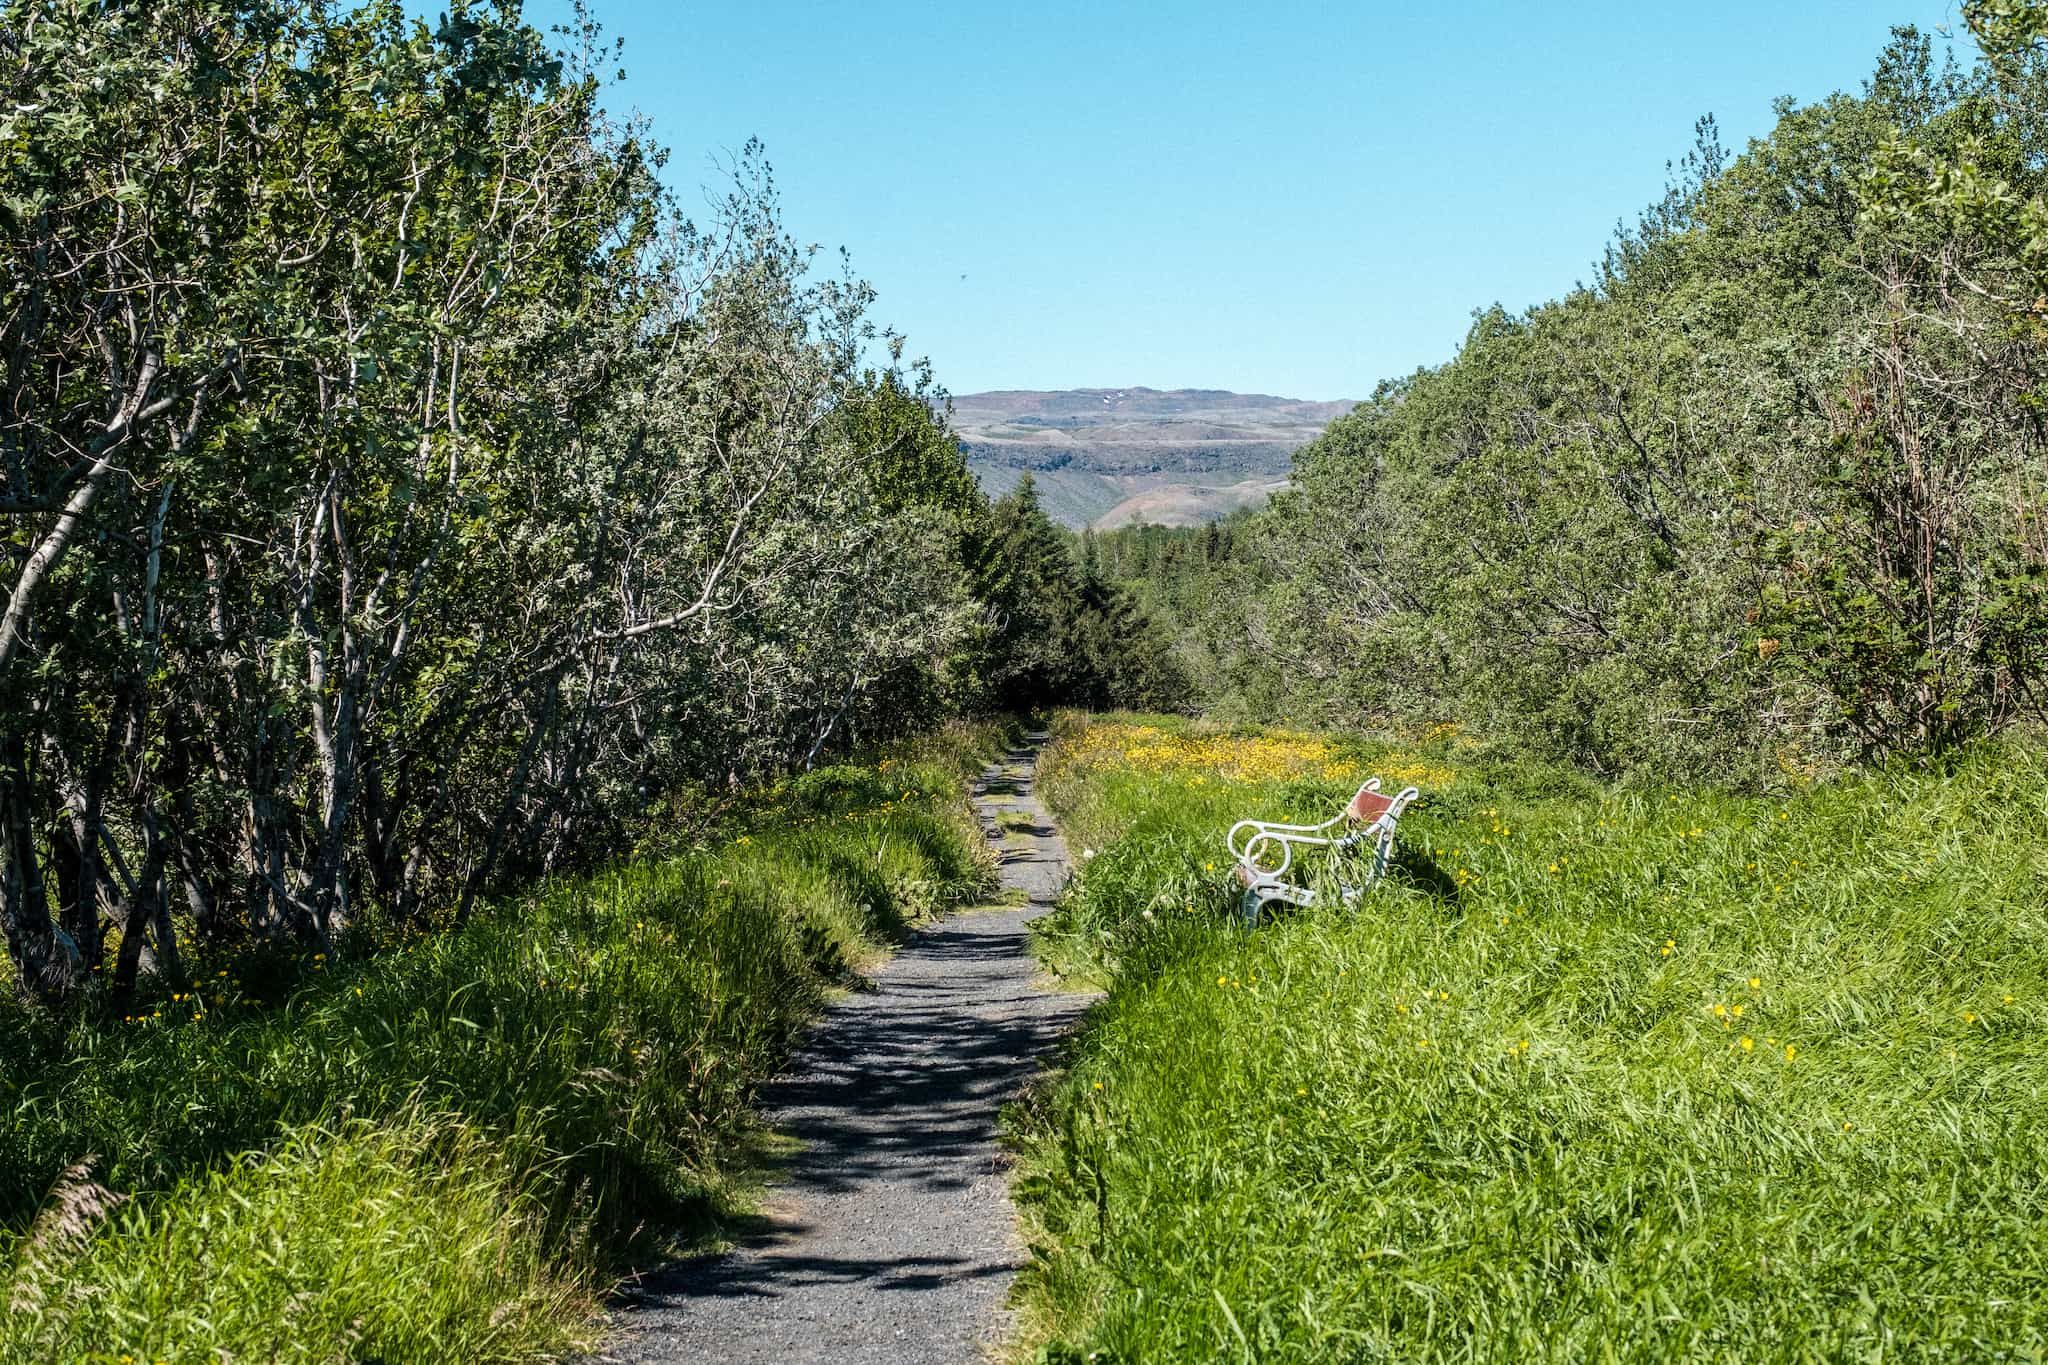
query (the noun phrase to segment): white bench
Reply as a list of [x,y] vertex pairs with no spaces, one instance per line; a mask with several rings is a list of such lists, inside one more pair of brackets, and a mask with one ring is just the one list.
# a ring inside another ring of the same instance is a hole
[[[1235,824],[1225,838],[1236,865],[1235,874],[1245,888],[1242,910],[1247,923],[1256,923],[1266,905],[1275,901],[1307,908],[1316,901],[1315,889],[1285,880],[1299,848],[1329,848],[1338,853],[1370,842],[1374,848],[1364,885],[1369,885],[1383,875],[1391,858],[1399,816],[1420,793],[1413,785],[1390,797],[1381,792],[1379,778],[1368,779],[1338,816],[1317,825],[1287,824],[1247,819]],[[1339,885],[1346,904],[1356,899],[1365,886]]]

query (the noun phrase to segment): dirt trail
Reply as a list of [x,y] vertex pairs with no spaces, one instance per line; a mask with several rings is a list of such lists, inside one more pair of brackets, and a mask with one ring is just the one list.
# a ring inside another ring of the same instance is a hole
[[1026,899],[1021,907],[963,912],[911,937],[866,991],[831,1008],[786,1075],[763,1093],[767,1120],[801,1145],[770,1202],[767,1230],[727,1255],[680,1263],[646,1278],[600,1360],[620,1362],[894,1362],[957,1365],[974,1360],[1005,1332],[1004,1295],[1025,1254],[1015,1231],[996,1128],[998,1108],[1033,1074],[1042,1055],[1085,1009],[1087,997],[1047,992],[1038,982],[1025,925],[1047,908],[1066,875],[1066,849],[1031,789],[1039,736],[1030,745],[991,767],[973,789],[976,810],[1003,852],[1002,885]]

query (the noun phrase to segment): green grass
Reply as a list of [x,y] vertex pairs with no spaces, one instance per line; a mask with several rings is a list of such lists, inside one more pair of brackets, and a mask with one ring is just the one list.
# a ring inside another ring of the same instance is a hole
[[[908,924],[988,892],[992,863],[960,797],[961,779],[996,742],[990,731],[939,735],[870,764],[827,768],[755,797],[695,845],[499,904],[468,927],[301,970],[257,962],[210,964],[194,992],[150,997],[128,1016],[87,1020],[62,1031],[26,1011],[0,1010],[0,1297],[0,1360],[62,1360],[89,1346],[107,1358],[540,1359],[587,1338],[598,1293],[625,1257],[651,1254],[742,1209],[745,1156],[757,1143],[750,1102],[819,1005]],[[54,1239],[71,1191],[100,1185],[132,1199]]]
[[[1023,1197],[1037,1251],[1025,1285],[1026,1346],[1053,1360],[2038,1359],[2048,1352],[2048,843],[2048,770],[2035,752],[1986,749],[1951,774],[1861,776],[1781,799],[1602,789],[1440,742],[1381,762],[1457,769],[1404,822],[1404,870],[1354,912],[1303,912],[1247,933],[1228,917],[1219,836],[1238,815],[1335,809],[1350,781],[1191,782],[1189,773],[1054,755],[1045,789],[1075,840],[1099,848],[1044,935],[1050,959],[1104,977],[1113,989],[1060,1086],[1021,1118]],[[1084,732],[1070,720],[1060,748],[1073,755]],[[1335,751],[1370,761],[1370,744]]]
[[516,1361],[575,1347],[587,1312],[588,1265],[550,1262],[545,1209],[495,1146],[446,1119],[299,1129],[271,1152],[245,1154],[153,1201],[123,1207],[103,1230],[61,1226],[85,1187],[68,1183],[29,1240],[13,1284],[8,1347],[17,1358],[49,1361],[386,1360]]

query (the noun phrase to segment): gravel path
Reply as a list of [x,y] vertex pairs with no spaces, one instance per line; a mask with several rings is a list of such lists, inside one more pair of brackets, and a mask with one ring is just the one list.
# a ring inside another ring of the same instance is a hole
[[[617,1362],[866,1362],[960,1364],[975,1360],[1006,1333],[1005,1293],[1025,1254],[1015,1230],[996,1129],[997,1111],[1037,1069],[1039,1058],[1076,1019],[1089,998],[1041,989],[1025,926],[1048,906],[1066,875],[1066,850],[1031,788],[1041,735],[1030,744],[989,769],[973,789],[976,810],[1003,851],[1002,885],[1025,896],[1025,906],[960,913],[912,937],[875,978],[874,988],[832,1007],[787,1074],[763,1093],[767,1121],[801,1145],[767,1210],[767,1230],[730,1254],[675,1264],[642,1280],[635,1303],[615,1315],[617,1334],[599,1359]],[[1023,816],[1007,833],[995,824],[1004,811]]]

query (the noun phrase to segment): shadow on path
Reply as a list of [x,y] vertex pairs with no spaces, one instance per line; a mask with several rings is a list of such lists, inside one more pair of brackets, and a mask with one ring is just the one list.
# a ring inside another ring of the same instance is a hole
[[799,1144],[756,1232],[731,1253],[673,1264],[645,1277],[614,1319],[618,1332],[599,1359],[623,1362],[968,1362],[1004,1333],[1003,1297],[1025,1254],[1016,1234],[996,1125],[999,1108],[1022,1088],[1089,1003],[1089,997],[1039,990],[1026,925],[1049,906],[1067,872],[1065,847],[1033,793],[1034,743],[993,765],[973,789],[974,805],[991,842],[1002,848],[1001,883],[1023,906],[965,912],[913,936],[875,978],[874,989],[831,1008],[786,1075],[763,1091],[769,1123]]

